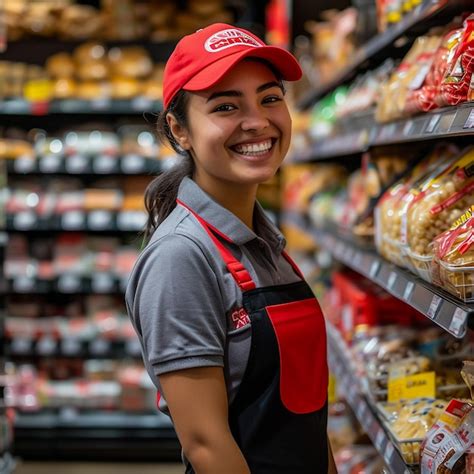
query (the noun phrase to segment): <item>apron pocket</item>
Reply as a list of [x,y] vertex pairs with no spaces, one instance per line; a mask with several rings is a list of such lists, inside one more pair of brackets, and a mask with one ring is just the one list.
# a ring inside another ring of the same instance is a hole
[[310,299],[272,306],[268,306],[266,310],[274,329],[279,348],[280,362],[280,395],[283,405],[291,412],[298,414],[310,413],[319,410],[325,405],[327,397],[328,377],[326,335],[324,319],[318,303],[314,297]]

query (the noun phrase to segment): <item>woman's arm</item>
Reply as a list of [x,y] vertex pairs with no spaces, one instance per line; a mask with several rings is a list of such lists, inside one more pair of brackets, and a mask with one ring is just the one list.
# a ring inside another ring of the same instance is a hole
[[222,367],[203,367],[176,371],[159,375],[159,377],[164,397],[167,401],[177,434],[186,457],[190,462],[197,474],[249,474],[250,470],[230,431],[228,423],[228,400]]

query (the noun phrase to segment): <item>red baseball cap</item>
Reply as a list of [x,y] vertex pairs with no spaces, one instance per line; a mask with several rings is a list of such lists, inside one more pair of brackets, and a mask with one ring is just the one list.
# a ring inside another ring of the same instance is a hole
[[247,30],[222,23],[216,23],[184,37],[180,40],[169,58],[165,67],[163,83],[163,99],[165,111],[167,109],[172,99],[179,90],[196,91],[204,90],[214,85],[237,63],[245,57],[256,57],[265,59],[275,67],[282,75],[284,80],[295,81],[301,78],[302,70],[296,59],[292,54],[280,47],[266,45],[262,40]]

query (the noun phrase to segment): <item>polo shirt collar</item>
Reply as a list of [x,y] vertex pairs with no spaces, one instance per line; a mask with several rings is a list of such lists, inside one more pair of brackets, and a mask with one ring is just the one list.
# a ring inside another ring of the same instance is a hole
[[255,226],[259,234],[258,235],[248,227],[236,216],[218,203],[195,183],[191,178],[185,177],[181,182],[178,193],[178,199],[209,223],[231,239],[236,245],[243,245],[251,241],[260,237],[267,241],[276,250],[281,252],[285,246],[286,242],[283,236],[276,227],[265,214],[261,206],[257,201],[254,212],[254,216]]

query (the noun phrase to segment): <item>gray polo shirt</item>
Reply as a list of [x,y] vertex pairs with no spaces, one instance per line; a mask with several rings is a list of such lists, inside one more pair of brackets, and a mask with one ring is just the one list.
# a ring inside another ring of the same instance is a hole
[[[240,383],[248,360],[251,336],[250,325],[237,328],[235,321],[236,312],[242,305],[242,292],[226,268],[221,256],[211,239],[193,215],[182,206],[177,206],[155,232],[150,241],[139,257],[131,274],[126,293],[127,310],[141,342],[144,362],[149,375],[160,392],[159,374],[183,369],[207,366],[223,366],[230,404]],[[265,214],[258,202],[255,207],[254,232],[237,217],[214,200],[189,178],[185,178],[180,185],[178,197],[181,201],[232,240],[235,245],[222,241],[232,253],[247,269],[258,287],[292,283],[298,281],[298,277],[281,253],[285,245],[285,239]],[[159,408],[166,411],[166,401],[162,399]]]

